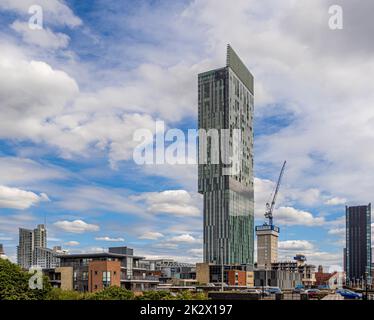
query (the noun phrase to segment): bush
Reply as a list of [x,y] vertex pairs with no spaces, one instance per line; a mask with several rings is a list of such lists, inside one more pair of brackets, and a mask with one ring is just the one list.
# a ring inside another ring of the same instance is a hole
[[43,276],[43,289],[29,289],[29,280],[32,275],[27,272],[23,271],[19,266],[13,263],[8,260],[0,259],[0,300],[42,300],[46,298],[51,290],[51,286],[47,278]]
[[142,295],[137,297],[138,300],[173,300],[176,298],[168,291],[144,291]]
[[188,290],[184,290],[186,291],[179,292],[177,295],[177,299],[182,300],[207,300],[207,296],[203,293],[202,292],[198,293],[194,293]]
[[103,290],[86,296],[86,299],[91,300],[130,300],[134,299],[134,294],[133,292],[126,289],[115,286],[111,286],[111,287],[106,288]]
[[62,290],[59,288],[53,288],[49,293],[47,297],[46,296],[46,300],[83,300],[86,298],[87,294],[76,291],[70,290]]
[[188,290],[183,291],[176,293],[172,293],[168,291],[162,290],[164,291],[145,291],[142,295],[137,297],[138,300],[206,300],[207,296],[203,293],[194,293]]

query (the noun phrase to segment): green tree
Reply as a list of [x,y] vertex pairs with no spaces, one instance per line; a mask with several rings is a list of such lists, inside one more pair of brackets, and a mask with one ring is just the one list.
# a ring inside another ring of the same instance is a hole
[[182,300],[206,300],[207,298],[207,296],[203,293],[202,292],[198,293],[194,293],[188,290],[184,290],[184,291],[178,293],[177,298],[177,299]]
[[32,275],[27,272],[23,271],[20,267],[13,263],[8,260],[0,259],[0,300],[41,300],[46,298],[51,289],[51,287],[47,278],[43,276],[43,289],[29,289],[29,280]]
[[115,286],[111,286],[111,287],[106,288],[103,290],[92,294],[86,297],[87,299],[92,300],[130,300],[134,299],[134,294],[133,292],[126,289]]
[[45,298],[48,300],[84,300],[88,296],[87,294],[72,290],[63,290],[59,288],[54,288],[47,294],[49,295]]
[[142,295],[138,297],[137,298],[137,299],[142,300],[174,300],[175,298],[174,294],[173,296],[169,291],[159,290],[161,291],[144,291]]

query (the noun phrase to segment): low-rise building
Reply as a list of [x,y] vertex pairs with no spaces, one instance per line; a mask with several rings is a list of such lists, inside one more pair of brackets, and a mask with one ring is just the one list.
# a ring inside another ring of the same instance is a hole
[[301,274],[302,278],[302,283],[305,287],[309,287],[314,286],[316,282],[315,273],[315,266],[310,264],[306,264],[306,257],[300,254],[295,256],[294,261],[284,261],[280,262],[272,263],[272,270],[279,271],[277,270],[283,271],[287,271]]
[[142,265],[147,265],[148,270],[154,271],[154,274],[159,276],[160,283],[171,283],[176,280],[180,279],[181,280],[196,280],[196,265],[194,264],[175,261],[171,259],[160,259],[158,260],[146,260],[141,262]]
[[285,270],[268,270],[265,269],[261,270],[254,270],[254,285],[257,287],[278,287],[282,289],[282,290],[286,289],[290,289],[294,288],[302,283],[302,274],[298,272],[291,271]]
[[316,281],[315,285],[317,286],[321,286],[330,289],[336,289],[342,287],[345,281],[345,272],[338,272],[337,271],[330,273],[320,272],[316,272],[315,275]]
[[43,271],[44,275],[48,277],[52,287],[56,288],[60,288],[63,290],[73,290],[73,267],[55,267],[57,268],[45,269]]
[[[134,256],[132,248],[122,247],[109,248],[109,252],[95,253],[69,254],[65,254],[59,255],[60,263],[60,268],[71,268],[72,285],[74,290],[85,292],[94,292],[109,286],[117,286],[136,291],[142,291],[156,288],[159,282],[159,280],[147,266],[142,264],[144,257]],[[59,279],[58,270],[68,270],[56,268],[54,273],[46,273],[50,278],[52,283],[60,280],[60,287],[63,288],[66,286],[63,279]],[[70,278],[64,280],[70,283]]]
[[[230,286],[235,286],[254,287],[254,275],[252,270],[253,269],[246,265],[223,265],[223,282]],[[222,283],[222,266],[220,265],[205,263],[196,263],[196,278],[197,282],[201,285],[215,284]]]

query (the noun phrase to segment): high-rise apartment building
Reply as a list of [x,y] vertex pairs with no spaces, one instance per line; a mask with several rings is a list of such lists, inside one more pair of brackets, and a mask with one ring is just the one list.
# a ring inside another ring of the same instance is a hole
[[346,247],[344,251],[345,255],[344,261],[347,280],[354,281],[359,281],[364,279],[366,272],[370,277],[371,273],[371,204],[367,205],[346,207]]
[[39,224],[36,229],[33,230],[34,236],[34,248],[46,248],[47,244],[47,232],[44,224]]
[[32,230],[21,228],[19,228],[19,244],[17,247],[17,261],[18,265],[25,269],[29,269],[34,264],[35,256],[35,248],[46,248],[47,242],[47,232],[45,227],[43,224],[39,224],[36,229]]
[[[202,139],[199,135],[199,169],[198,190],[204,197],[204,259],[205,263],[226,264],[244,264],[253,265],[254,237],[254,207],[253,184],[253,130],[254,94],[254,79],[252,75],[231,47],[227,47],[227,63],[225,67],[202,73],[198,75],[198,129],[204,129],[207,134],[205,153],[201,151]],[[227,170],[230,166],[227,161],[227,155],[232,156],[236,151],[239,156],[236,167],[230,175]],[[229,134],[222,135],[223,129],[230,130]],[[240,132],[237,136],[233,131]],[[215,153],[218,148],[219,156]],[[206,161],[202,163],[204,156]],[[214,135],[218,130],[218,135]]]
[[19,244],[17,247],[17,261],[18,265],[25,269],[29,269],[32,265],[33,255],[33,231],[28,229],[20,228],[19,229]]

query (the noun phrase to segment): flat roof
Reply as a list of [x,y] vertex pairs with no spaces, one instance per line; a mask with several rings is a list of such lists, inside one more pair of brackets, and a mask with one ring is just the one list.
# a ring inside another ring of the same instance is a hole
[[57,257],[62,258],[97,258],[104,257],[121,258],[130,257],[138,259],[145,259],[145,257],[137,256],[126,254],[121,254],[106,252],[101,252],[97,253],[91,253],[71,254],[65,254],[57,255]]

